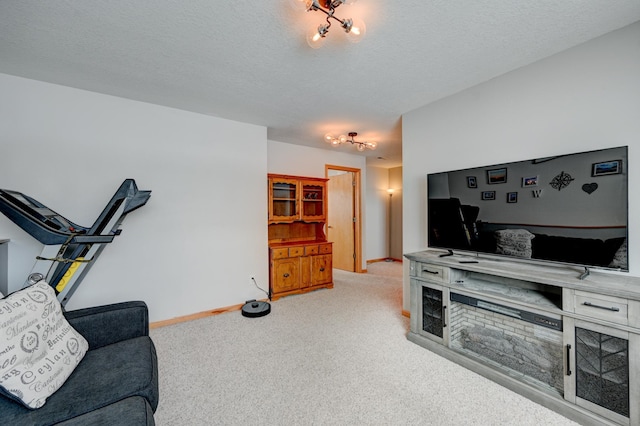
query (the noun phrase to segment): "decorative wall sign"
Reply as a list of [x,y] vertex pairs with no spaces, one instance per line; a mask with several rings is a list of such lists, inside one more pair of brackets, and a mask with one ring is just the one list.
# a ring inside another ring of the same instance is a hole
[[559,191],[568,186],[574,179],[571,175],[562,171],[561,173],[554,177],[552,181],[550,183],[551,187],[558,190]]
[[588,194],[590,194],[594,192],[598,188],[598,184],[596,183],[590,183],[582,185],[582,190]]
[[468,188],[477,188],[477,180],[475,176],[467,176],[467,184]]
[[481,199],[484,200],[495,200],[496,194],[496,192],[494,191],[483,191],[481,195]]
[[522,187],[533,187],[538,185],[538,176],[531,176],[529,177],[523,177],[522,180]]
[[532,189],[532,194],[533,198],[540,198],[540,197],[542,194],[543,190],[541,189],[534,189],[533,191]]
[[517,203],[518,195],[518,193],[516,192],[510,192],[508,193],[507,194],[507,203]]
[[613,160],[611,161],[601,162],[592,164],[592,177],[608,175],[617,174],[622,173],[622,160]]
[[498,184],[507,182],[507,168],[501,168],[499,169],[487,170],[487,184]]

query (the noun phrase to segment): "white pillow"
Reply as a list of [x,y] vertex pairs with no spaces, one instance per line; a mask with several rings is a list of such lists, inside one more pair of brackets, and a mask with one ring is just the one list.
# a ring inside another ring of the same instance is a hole
[[0,392],[32,409],[38,408],[44,405],[47,398],[60,388],[82,359],[88,349],[88,343],[65,319],[54,291],[47,282],[41,281],[31,286],[11,294],[0,300]]
[[531,240],[536,236],[525,229],[508,229],[495,232],[496,244],[496,253],[527,258],[532,258],[532,244]]

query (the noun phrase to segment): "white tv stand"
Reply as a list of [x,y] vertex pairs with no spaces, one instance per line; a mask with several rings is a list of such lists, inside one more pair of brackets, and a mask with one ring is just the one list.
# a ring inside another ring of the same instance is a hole
[[410,328],[408,339],[582,424],[589,425],[640,425],[640,278],[592,271],[583,279],[579,279],[583,268],[458,255],[439,257],[444,251],[429,250],[405,255],[410,261]]

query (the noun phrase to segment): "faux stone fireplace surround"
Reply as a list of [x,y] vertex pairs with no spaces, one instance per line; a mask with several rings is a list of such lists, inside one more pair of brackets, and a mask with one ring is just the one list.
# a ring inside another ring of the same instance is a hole
[[546,328],[498,313],[485,310],[452,301],[451,306],[451,317],[456,319],[450,321],[451,347],[486,362],[492,363],[498,368],[504,369],[509,373],[521,373],[524,380],[532,380],[537,384],[563,392],[563,375],[562,332]]

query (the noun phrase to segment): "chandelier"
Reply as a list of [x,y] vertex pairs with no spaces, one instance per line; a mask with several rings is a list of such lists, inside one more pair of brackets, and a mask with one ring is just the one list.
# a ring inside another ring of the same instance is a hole
[[337,138],[332,136],[331,134],[327,134],[323,137],[325,141],[333,146],[337,146],[345,143],[349,143],[356,146],[356,149],[361,152],[368,148],[368,149],[375,150],[377,146],[377,142],[365,142],[355,141],[354,138],[358,134],[355,132],[348,132],[349,139],[347,136],[343,135],[338,136]]
[[321,47],[324,43],[325,38],[331,26],[331,20],[337,21],[340,25],[347,35],[349,40],[355,43],[359,42],[365,34],[366,30],[365,24],[360,20],[355,20],[350,18],[342,19],[334,16],[335,9],[344,4],[351,4],[358,0],[291,0],[295,6],[303,5],[307,11],[317,11],[326,14],[326,24],[321,24],[307,34],[307,42],[309,46],[315,49]]

